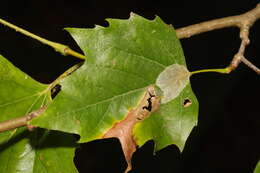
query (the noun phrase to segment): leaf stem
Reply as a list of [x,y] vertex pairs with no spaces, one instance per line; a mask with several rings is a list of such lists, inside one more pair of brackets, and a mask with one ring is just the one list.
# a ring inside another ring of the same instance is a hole
[[70,55],[80,59],[83,59],[83,61],[86,57],[83,55],[74,51],[67,46],[62,44],[51,41],[48,40],[38,36],[17,26],[10,23],[0,18],[0,23],[21,33],[36,40],[53,48],[58,52],[59,52],[63,55]]
[[[32,119],[38,116],[44,112],[46,108],[47,107],[41,107],[41,108],[37,110],[25,115],[21,117],[15,118],[2,122],[0,122],[0,132],[2,132],[16,128],[28,125],[27,123]],[[31,128],[29,125],[28,128]]]
[[230,67],[225,67],[227,68],[219,69],[207,69],[199,70],[191,72],[189,73],[192,75],[200,73],[213,72],[225,74],[229,74],[232,70],[231,71]]
[[48,90],[52,89],[54,87],[61,82],[61,80],[68,76],[79,68],[82,64],[83,63],[79,63],[75,65],[70,68],[63,73],[55,80],[51,83],[47,89]]

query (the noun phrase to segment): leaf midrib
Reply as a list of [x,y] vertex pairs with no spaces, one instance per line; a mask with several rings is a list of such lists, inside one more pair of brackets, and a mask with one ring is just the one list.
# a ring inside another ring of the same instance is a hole
[[149,86],[144,86],[146,87],[136,89],[123,93],[119,95],[114,96],[110,98],[104,100],[91,104],[86,105],[76,109],[72,111],[69,111],[65,112],[58,114],[60,113],[56,113],[57,116],[62,116],[66,114],[77,112],[88,108],[91,107],[104,103],[108,102],[109,101],[113,100],[119,97],[120,97],[133,93],[140,91],[148,87]]

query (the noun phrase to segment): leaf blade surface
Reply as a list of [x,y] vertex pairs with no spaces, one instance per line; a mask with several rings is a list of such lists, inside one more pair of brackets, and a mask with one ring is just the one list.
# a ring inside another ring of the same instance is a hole
[[[9,173],[51,173],[63,171],[63,172],[78,173],[73,163],[74,150],[76,146],[74,137],[70,134],[68,134],[40,129],[36,129],[32,132],[28,131],[24,126],[16,129],[7,131],[0,133],[0,172]],[[3,121],[25,115],[32,111],[37,110],[41,107],[45,106],[51,102],[49,87],[49,85],[42,84],[34,80],[14,66],[6,59],[0,55],[0,121]]]
[[[79,142],[86,142],[97,139],[103,138],[105,134],[117,124],[124,121],[129,113],[141,106],[145,107],[149,110],[149,101],[144,105],[140,105],[141,100],[147,95],[149,86],[154,86],[159,75],[169,66],[173,64],[181,65],[186,68],[185,60],[180,43],[173,28],[165,23],[158,17],[151,21],[131,13],[131,17],[127,20],[108,19],[109,27],[96,26],[94,29],[83,29],[69,28],[67,29],[84,52],[88,58],[80,68],[70,76],[63,80],[61,84],[62,88],[60,93],[56,97],[45,113],[40,117],[32,121],[32,124],[45,128],[79,134],[81,137]],[[133,136],[138,145],[141,145],[150,139],[154,139],[158,147],[155,149],[160,149],[172,143],[177,145],[182,149],[190,131],[197,122],[198,104],[189,84],[189,80],[185,78],[187,82],[179,92],[178,96],[166,104],[162,104],[157,110],[151,113],[148,118],[136,123],[137,124],[132,133]],[[185,107],[184,103],[185,99],[191,100],[191,106]],[[166,136],[156,137],[163,132]],[[49,120],[54,123],[48,123]]]

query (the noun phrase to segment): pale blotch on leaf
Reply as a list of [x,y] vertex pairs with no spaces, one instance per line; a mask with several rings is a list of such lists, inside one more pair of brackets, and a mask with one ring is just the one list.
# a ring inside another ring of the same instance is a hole
[[164,71],[161,72],[157,78],[156,83],[156,84],[163,92],[163,94],[161,102],[163,104],[168,102],[176,98],[180,93],[186,86],[189,82],[190,73],[185,66],[177,64],[173,64],[165,68]]

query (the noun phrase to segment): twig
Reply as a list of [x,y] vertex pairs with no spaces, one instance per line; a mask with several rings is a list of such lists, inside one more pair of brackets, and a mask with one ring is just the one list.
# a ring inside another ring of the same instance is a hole
[[63,55],[70,55],[76,57],[80,59],[84,59],[87,58],[83,55],[79,53],[74,51],[67,46],[59,43],[53,42],[38,36],[21,28],[10,23],[0,18],[0,23],[21,33],[27,36],[37,40],[44,44],[45,44],[53,48],[57,51],[61,53]]
[[[5,121],[0,123],[0,132],[6,131],[9,130],[20,127],[25,126],[27,126],[27,122],[29,122],[29,121],[43,113],[45,111],[46,107],[41,107],[41,108],[28,114],[21,117],[16,118]],[[34,127],[28,126],[29,130],[33,128]]]
[[260,18],[260,2],[255,8],[243,14],[234,16],[226,17],[219,19],[217,19],[196,24],[181,28],[176,30],[177,34],[177,37],[181,39],[186,38],[188,38],[194,35],[209,31],[228,27],[236,27],[240,28],[240,34],[241,42],[239,50],[235,56],[233,58],[229,66],[224,69],[226,69],[230,72],[236,69],[238,65],[242,62],[258,74],[260,74],[260,69],[258,68],[249,61],[244,57],[245,48],[249,43],[249,30],[252,25]]

